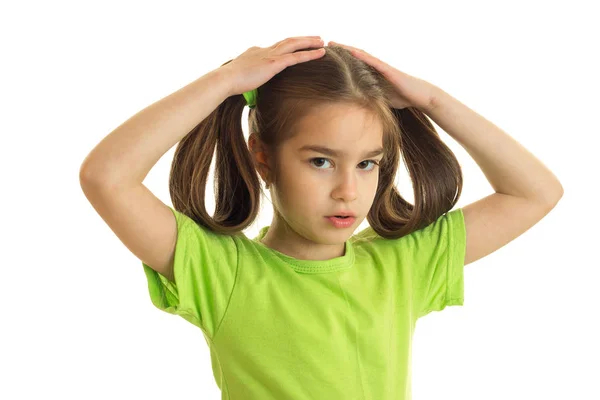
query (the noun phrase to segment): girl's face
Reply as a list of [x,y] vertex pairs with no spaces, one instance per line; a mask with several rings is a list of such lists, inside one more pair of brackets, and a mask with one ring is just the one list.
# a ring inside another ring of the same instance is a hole
[[[277,155],[279,163],[277,172],[279,185],[273,183],[270,188],[273,204],[277,209],[270,228],[263,241],[267,245],[296,258],[322,260],[341,256],[344,252],[344,243],[365,218],[373,203],[378,182],[379,169],[377,164],[383,157],[383,133],[381,124],[373,115],[356,106],[333,104],[322,107],[302,120],[297,134],[282,145]],[[348,228],[336,228],[327,217],[341,214],[339,212],[351,212],[356,216],[354,221]]]

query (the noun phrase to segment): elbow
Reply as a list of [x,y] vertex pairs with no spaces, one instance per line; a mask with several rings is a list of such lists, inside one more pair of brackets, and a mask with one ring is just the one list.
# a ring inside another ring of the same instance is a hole
[[88,162],[84,161],[80,167],[79,172],[79,180],[81,187],[101,184],[105,185],[110,182],[109,175],[106,171],[99,168],[94,167]]
[[563,196],[564,192],[564,188],[559,181],[556,186],[550,190],[548,190],[543,199],[542,198],[543,202],[549,209],[553,209],[558,203]]
[[79,174],[79,181],[81,186],[88,185],[92,183],[96,182],[100,179],[99,177],[103,174],[99,173],[98,168],[93,168],[89,159],[88,158],[80,165]]

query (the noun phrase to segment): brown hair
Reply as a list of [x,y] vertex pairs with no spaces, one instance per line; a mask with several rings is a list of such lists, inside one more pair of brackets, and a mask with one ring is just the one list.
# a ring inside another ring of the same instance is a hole
[[[362,107],[378,117],[383,127],[383,146],[386,152],[380,164],[377,190],[367,219],[372,229],[382,237],[395,239],[427,226],[455,205],[462,191],[462,171],[456,157],[441,139],[426,115],[418,109],[410,107],[401,110],[390,107],[387,95],[394,89],[379,71],[355,57],[346,49],[336,46],[328,46],[325,55],[317,59],[289,66],[258,88],[257,104],[249,113],[249,130],[274,154],[280,145],[295,134],[294,125],[315,107],[325,103],[343,103]],[[241,124],[241,116],[247,102],[241,94],[229,97],[184,137],[177,145],[170,171],[169,188],[174,208],[214,232],[233,235],[238,234],[254,222],[260,210],[261,183],[257,168],[244,137]],[[415,204],[411,205],[400,195],[394,183],[400,160],[401,153],[413,184]],[[216,154],[214,190],[216,204],[213,218],[207,212],[205,202],[206,183],[216,145]],[[276,185],[276,172],[273,181]]]

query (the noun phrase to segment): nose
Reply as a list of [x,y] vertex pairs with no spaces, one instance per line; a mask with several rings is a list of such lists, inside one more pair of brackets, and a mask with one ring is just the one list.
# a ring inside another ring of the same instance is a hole
[[348,172],[340,174],[340,181],[336,185],[332,193],[332,197],[337,200],[342,200],[346,202],[350,202],[356,200],[357,196],[357,178],[354,172]]

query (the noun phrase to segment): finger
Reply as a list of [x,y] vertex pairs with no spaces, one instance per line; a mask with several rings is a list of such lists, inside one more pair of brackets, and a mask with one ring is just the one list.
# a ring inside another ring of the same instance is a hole
[[275,47],[276,47],[282,43],[291,39],[302,39],[306,38],[315,39],[321,39],[321,36],[299,36],[297,37],[293,37],[287,38],[283,40],[277,42],[272,46]]
[[285,55],[285,62],[286,66],[289,66],[308,61],[318,58],[324,55],[326,52],[324,48],[320,48],[315,50],[303,51],[292,53]]
[[275,55],[282,55],[288,53],[292,53],[297,50],[313,48],[319,48],[323,46],[325,42],[321,39],[315,38],[291,38],[283,41],[278,45],[274,47]]

